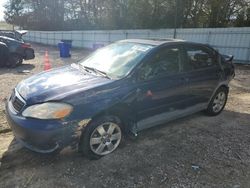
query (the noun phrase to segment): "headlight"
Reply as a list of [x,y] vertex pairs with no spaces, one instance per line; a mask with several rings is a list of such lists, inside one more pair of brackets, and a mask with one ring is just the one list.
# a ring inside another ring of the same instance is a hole
[[49,102],[47,103],[39,104],[31,106],[24,110],[22,114],[25,117],[30,117],[40,119],[59,119],[63,118],[67,116],[71,113],[73,108],[72,107],[71,105],[63,103]]

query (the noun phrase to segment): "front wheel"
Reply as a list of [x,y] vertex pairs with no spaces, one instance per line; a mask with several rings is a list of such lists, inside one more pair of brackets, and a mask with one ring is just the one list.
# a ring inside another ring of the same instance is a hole
[[207,113],[212,116],[214,116],[220,114],[223,110],[226,104],[228,96],[228,89],[224,87],[222,87],[217,90],[209,104],[207,109]]
[[80,149],[86,157],[90,158],[91,159],[98,159],[101,157],[109,154],[116,150],[120,144],[122,139],[122,133],[121,124],[118,118],[110,116],[105,116],[103,117],[102,117],[92,121],[85,129],[82,135],[81,140],[79,145]]

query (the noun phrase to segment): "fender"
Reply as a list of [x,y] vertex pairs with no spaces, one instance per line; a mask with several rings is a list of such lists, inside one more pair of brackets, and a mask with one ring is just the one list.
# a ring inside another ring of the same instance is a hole
[[[77,95],[77,97],[72,97],[67,100],[63,100],[66,102],[74,105],[74,110],[71,115],[69,121],[76,119],[80,122],[85,119],[92,119],[102,115],[113,115],[118,117],[123,122],[130,122],[135,120],[136,114],[136,108],[131,104],[135,104],[136,98],[137,97],[136,92],[136,84],[132,88],[131,82],[123,81],[125,82],[117,82],[113,88],[109,89],[103,90],[103,88],[96,90],[91,90],[83,92],[82,96]],[[78,104],[80,100],[82,103]]]

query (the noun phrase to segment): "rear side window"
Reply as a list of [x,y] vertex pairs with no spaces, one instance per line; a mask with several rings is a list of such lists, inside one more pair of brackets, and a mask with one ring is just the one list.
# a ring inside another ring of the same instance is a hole
[[148,80],[173,74],[180,72],[181,54],[182,56],[180,49],[177,47],[167,47],[165,48],[164,48],[155,53],[151,59],[142,67],[140,75],[140,79],[143,80]]
[[187,58],[183,65],[183,70],[186,71],[200,69],[201,69],[214,66],[215,65],[215,59],[212,51],[206,48],[200,46],[190,45],[185,47],[186,50]]

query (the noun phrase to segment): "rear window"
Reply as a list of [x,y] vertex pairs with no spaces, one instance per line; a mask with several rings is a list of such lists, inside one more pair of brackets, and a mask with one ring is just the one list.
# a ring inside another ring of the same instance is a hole
[[183,67],[185,71],[186,70],[193,70],[205,68],[215,65],[216,61],[212,51],[206,48],[199,46],[191,45],[189,45],[185,47],[187,55],[187,60],[183,63],[185,63]]

